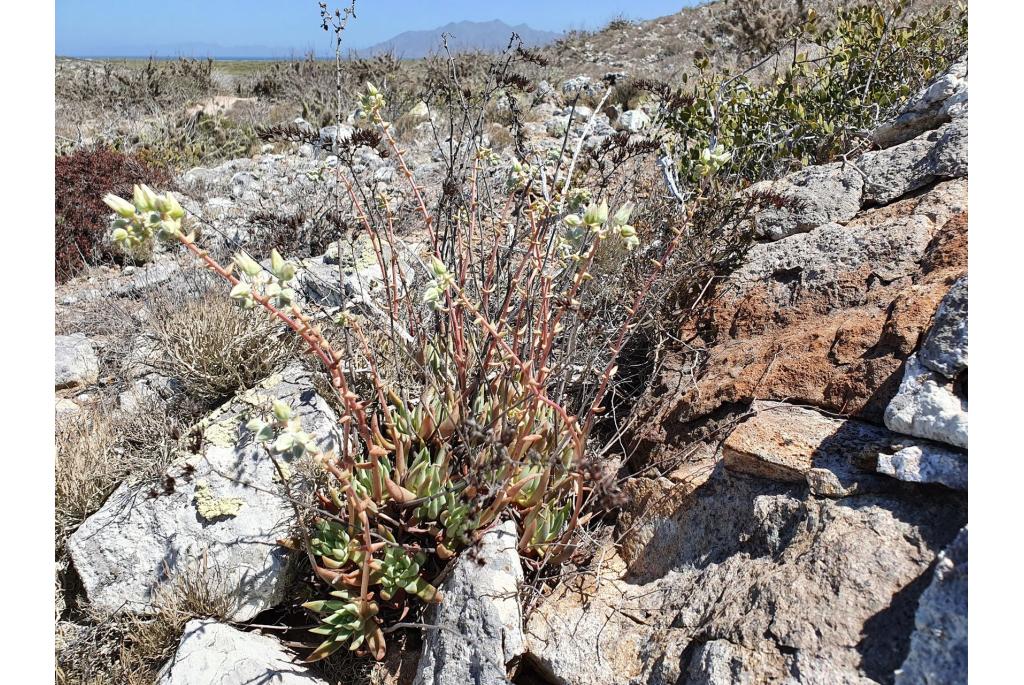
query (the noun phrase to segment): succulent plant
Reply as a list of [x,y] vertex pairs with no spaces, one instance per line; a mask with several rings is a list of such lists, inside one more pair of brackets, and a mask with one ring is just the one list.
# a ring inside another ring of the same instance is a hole
[[379,608],[376,602],[356,596],[345,590],[335,590],[328,594],[336,599],[306,602],[303,606],[311,611],[322,615],[321,625],[309,631],[314,634],[322,636],[326,639],[308,656],[307,661],[314,661],[325,658],[343,647],[353,652],[363,647],[378,660],[383,658],[386,648],[384,636],[377,618]]
[[437,589],[421,577],[421,567],[427,560],[425,552],[417,552],[411,555],[404,549],[396,544],[386,547],[382,560],[376,560],[371,565],[374,569],[370,582],[379,583],[381,600],[388,601],[394,599],[402,591],[418,597],[424,602],[433,603],[441,601],[441,595]]

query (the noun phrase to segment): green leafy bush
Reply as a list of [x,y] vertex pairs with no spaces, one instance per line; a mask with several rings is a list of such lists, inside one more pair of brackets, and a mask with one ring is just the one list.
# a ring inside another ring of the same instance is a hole
[[888,3],[857,6],[839,12],[830,26],[823,27],[812,10],[783,45],[793,45],[780,52],[776,71],[755,81],[751,72],[733,75],[712,70],[706,56],[697,56],[698,72],[691,87],[674,91],[661,84],[646,82],[644,86],[659,91],[665,104],[664,121],[671,134],[670,144],[680,187],[691,195],[702,195],[703,180],[713,174],[719,183],[738,184],[774,177],[808,164],[823,163],[865,147],[867,133],[892,115],[915,93],[966,51],[967,6],[942,8],[907,19],[906,0],[892,0]]

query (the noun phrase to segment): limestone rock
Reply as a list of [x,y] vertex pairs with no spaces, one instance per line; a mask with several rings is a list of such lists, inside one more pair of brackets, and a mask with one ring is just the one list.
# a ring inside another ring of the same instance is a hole
[[966,56],[948,68],[946,73],[915,96],[896,119],[877,128],[871,135],[872,142],[883,148],[905,142],[928,130],[936,128],[942,124],[966,114],[967,110],[968,80],[968,61]]
[[208,619],[193,619],[186,625],[176,653],[164,666],[158,675],[157,685],[247,685],[254,682],[263,685],[326,685],[326,681],[314,676],[303,666],[294,662],[294,657],[274,638],[240,630]]
[[726,640],[712,640],[695,649],[687,674],[689,685],[754,685],[754,675],[748,665],[751,658],[734,645]]
[[650,118],[643,110],[627,110],[619,115],[616,121],[616,128],[633,133],[639,132],[650,125]]
[[931,583],[921,596],[915,618],[916,629],[911,638],[910,649],[902,666],[895,674],[895,685],[915,685],[919,683],[968,683],[968,615],[967,611],[968,577],[967,530],[965,526],[946,550],[940,554]]
[[583,98],[596,99],[600,97],[603,90],[600,84],[595,82],[588,76],[581,75],[564,81],[562,87],[562,93],[568,99],[574,98],[580,94]]
[[247,171],[237,173],[232,176],[230,181],[231,193],[231,197],[237,200],[241,198],[245,195],[246,191],[254,187],[258,180],[257,176]]
[[557,104],[559,101],[559,96],[557,90],[546,80],[542,80],[538,82],[534,91],[534,101],[540,104],[547,103]]
[[[865,684],[886,681],[903,660],[911,631],[919,577],[926,572],[940,550],[954,537],[966,518],[964,502],[953,493],[932,495],[924,505],[901,496],[863,496],[840,500],[804,498],[794,486],[720,472],[679,505],[671,527],[650,542],[643,574],[587,574],[562,581],[529,617],[526,634],[528,659],[548,681],[562,685],[633,685],[682,682],[784,682]],[[720,679],[735,673],[736,680]]]
[[937,446],[925,446],[913,445],[899,450],[893,454],[879,453],[878,458],[878,471],[903,481],[923,483],[938,483],[957,490],[966,490],[968,477],[967,454]]
[[461,685],[466,682],[481,685],[495,685],[507,683],[506,664],[523,652],[524,638],[518,592],[524,577],[517,550],[518,537],[515,521],[506,521],[485,534],[476,546],[462,552],[451,574],[441,586],[445,600],[434,610],[431,622],[440,627],[427,634],[414,685]]
[[[863,184],[863,178],[853,165],[838,163],[809,167],[777,180],[756,183],[744,193],[747,197],[766,193],[774,199],[757,212],[754,224],[756,236],[768,240],[777,240],[830,223],[844,223],[854,217],[860,209]],[[782,203],[775,202],[775,198],[782,199]]]
[[945,443],[966,449],[968,445],[968,414],[967,401],[956,396],[945,377],[926,368],[918,360],[917,355],[912,355],[906,363],[903,379],[898,392],[885,410],[885,423],[891,430]]
[[936,313],[933,325],[920,350],[919,357],[923,365],[952,379],[968,367],[968,280],[966,276],[954,284],[942,301]]
[[940,179],[967,176],[967,119],[964,117],[898,145],[880,151],[864,153],[857,163],[865,176],[863,201],[885,204]]
[[[375,308],[371,296],[379,294],[385,289],[385,276],[371,242],[366,235],[361,235],[351,242],[333,243],[323,256],[303,260],[298,275],[299,293],[304,298],[323,306],[339,307],[354,303]],[[414,278],[414,272],[404,256],[398,256],[396,260],[400,274],[397,278],[399,284],[411,284]],[[391,254],[385,245],[383,254],[388,280],[392,279],[392,263]]]
[[351,126],[345,125],[331,125],[323,127],[319,130],[319,143],[321,147],[328,150],[332,149],[335,142],[340,139],[344,139],[352,135],[354,130]]
[[701,340],[697,351],[669,351],[650,387],[637,405],[634,463],[637,468],[685,446],[694,422],[717,412],[748,406],[754,399],[783,400],[878,424],[899,387],[905,360],[917,350],[932,324],[936,310],[954,282],[967,273],[967,182],[954,179],[886,207],[864,210],[844,225],[828,224],[772,242],[755,244],[747,251],[741,264],[720,284],[699,320],[683,322],[678,337]]
[[[280,601],[286,588],[287,552],[275,542],[288,535],[294,516],[291,505],[281,495],[280,477],[264,446],[256,446],[244,425],[254,410],[265,416],[272,397],[290,404],[307,432],[314,436],[322,449],[330,449],[337,420],[331,408],[312,389],[309,372],[295,364],[215,412],[203,423],[202,444],[197,454],[172,466],[158,485],[123,483],[98,512],[88,518],[69,540],[68,549],[91,603],[102,610],[146,613],[156,587],[184,573],[203,573],[209,586],[232,603],[232,620],[247,620]],[[307,485],[292,475],[293,492],[302,492]],[[279,457],[287,468],[290,459]]]
[[90,385],[97,382],[99,370],[99,363],[92,343],[82,332],[70,335],[55,336],[55,388],[65,388]]

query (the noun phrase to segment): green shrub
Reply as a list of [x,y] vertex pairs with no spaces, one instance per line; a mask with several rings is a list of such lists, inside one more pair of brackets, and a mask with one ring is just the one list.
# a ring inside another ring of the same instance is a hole
[[154,142],[146,142],[137,146],[137,154],[171,169],[183,170],[202,165],[213,165],[225,160],[250,156],[259,149],[260,139],[254,127],[228,116],[206,114],[201,112],[179,118],[158,133],[149,136]]
[[865,147],[866,135],[881,122],[894,115],[910,97],[966,51],[967,23],[966,6],[940,8],[908,20],[905,15],[906,0],[890,0],[887,4],[858,6],[839,12],[831,26],[822,29],[813,11],[788,39],[795,45],[818,45],[822,55],[800,52],[789,62],[780,56],[781,66],[767,82],[754,83],[748,73],[734,75],[713,71],[706,56],[697,57],[698,72],[691,87],[673,92],[662,84],[647,82],[643,85],[661,92],[680,187],[693,196],[702,194],[703,180],[714,171],[719,183],[743,184],[780,175],[801,166],[826,162]]

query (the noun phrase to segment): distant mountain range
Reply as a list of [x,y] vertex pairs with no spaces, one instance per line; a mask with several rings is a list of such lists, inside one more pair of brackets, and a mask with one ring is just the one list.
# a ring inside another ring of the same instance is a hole
[[[525,24],[511,26],[499,20],[484,22],[460,21],[429,30],[407,31],[369,47],[350,51],[351,55],[368,56],[389,52],[402,59],[415,59],[442,52],[442,34],[448,34],[449,49],[454,53],[478,50],[489,52],[498,52],[506,48],[514,31],[527,47],[541,46],[562,37],[560,33],[533,29]],[[260,45],[232,46],[199,42],[183,42],[171,44],[121,47],[117,54],[106,54],[98,50],[81,50],[71,53],[78,57],[143,57],[156,56],[161,58],[186,57],[224,59],[276,59],[300,58],[309,53],[305,50]],[[326,53],[318,56],[329,57]]]
[[484,22],[465,21],[450,23],[435,29],[403,32],[392,38],[356,52],[361,55],[372,55],[389,52],[402,59],[415,59],[442,52],[442,34],[448,34],[448,46],[452,53],[478,50],[489,52],[497,52],[506,49],[513,31],[519,36],[525,46],[533,47],[550,43],[563,36],[559,33],[534,29],[525,24],[511,26],[499,20]]

